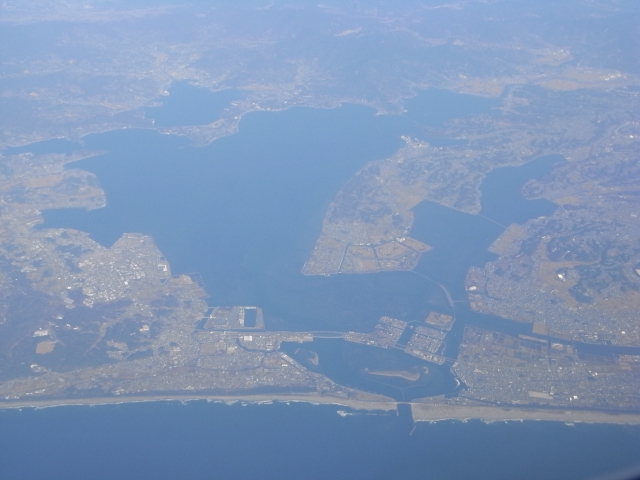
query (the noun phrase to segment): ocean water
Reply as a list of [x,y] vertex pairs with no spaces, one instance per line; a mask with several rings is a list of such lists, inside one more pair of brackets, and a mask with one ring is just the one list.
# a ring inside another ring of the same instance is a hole
[[379,479],[577,479],[590,478],[631,464],[637,460],[640,449],[640,427],[577,424],[573,426],[548,422],[496,423],[445,421],[430,424],[422,423],[410,435],[410,427],[393,413],[371,414],[347,411],[347,416],[338,416],[339,407],[302,404],[242,405],[215,404],[200,401],[186,403],[162,402],[91,407],[80,406],[0,411],[0,478],[7,479],[191,479],[272,479],[277,480],[296,479],[368,480]]

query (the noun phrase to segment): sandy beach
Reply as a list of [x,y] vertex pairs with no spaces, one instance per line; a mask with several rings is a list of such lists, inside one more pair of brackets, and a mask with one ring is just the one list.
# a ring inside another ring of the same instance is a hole
[[640,414],[624,413],[617,414],[605,412],[593,411],[540,409],[528,409],[508,407],[474,406],[440,405],[419,403],[412,403],[412,410],[414,421],[425,421],[429,422],[447,420],[468,420],[475,419],[489,422],[498,421],[531,421],[535,420],[548,421],[557,421],[567,423],[596,423],[619,424],[640,424]]
[[225,396],[201,395],[175,395],[123,396],[105,397],[78,399],[36,400],[23,400],[12,402],[0,402],[0,409],[33,408],[49,408],[63,406],[94,406],[116,404],[151,402],[185,402],[202,400],[228,403],[243,402],[255,404],[277,402],[303,402],[313,404],[339,405],[357,410],[380,411],[389,411],[396,410],[397,404],[391,400],[387,401],[381,401],[377,399],[352,399],[324,396],[300,395],[243,395]]
[[[79,399],[36,400],[26,400],[0,403],[0,409],[45,408],[76,405],[92,406],[116,404],[169,401],[184,402],[204,400],[208,401],[229,403],[242,402],[254,404],[277,402],[301,402],[320,405],[338,405],[356,410],[375,411],[392,411],[397,409],[397,403],[390,399],[373,395],[358,399],[300,394],[296,395],[243,395],[224,396],[204,395],[179,395],[119,396]],[[531,409],[512,407],[468,406],[413,402],[411,406],[414,422],[432,422],[448,420],[479,420],[487,422],[504,421],[555,421],[567,423],[596,423],[640,425],[640,413],[615,413],[595,411],[536,409]]]

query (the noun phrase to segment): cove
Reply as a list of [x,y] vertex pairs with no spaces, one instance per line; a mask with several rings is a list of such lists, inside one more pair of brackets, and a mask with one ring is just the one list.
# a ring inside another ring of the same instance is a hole
[[172,84],[168,92],[168,96],[163,98],[161,107],[149,107],[144,110],[145,117],[153,119],[155,127],[167,127],[209,124],[220,118],[222,113],[234,100],[238,100],[244,97],[243,92],[233,89],[224,90],[217,92],[211,92],[206,89],[196,87],[183,80]]
[[540,199],[530,200],[523,197],[520,189],[530,180],[539,178],[550,172],[555,165],[565,159],[559,155],[550,155],[537,158],[521,166],[497,168],[486,175],[480,187],[481,195],[481,210],[479,215],[468,214],[443,206],[431,201],[423,201],[414,208],[414,225],[411,231],[412,236],[432,246],[433,250],[423,255],[415,271],[443,284],[449,291],[454,299],[460,301],[466,300],[466,293],[464,289],[464,279],[470,266],[482,266],[498,257],[494,254],[489,252],[488,248],[511,223],[523,224],[529,219],[552,214],[558,206],[551,201]]

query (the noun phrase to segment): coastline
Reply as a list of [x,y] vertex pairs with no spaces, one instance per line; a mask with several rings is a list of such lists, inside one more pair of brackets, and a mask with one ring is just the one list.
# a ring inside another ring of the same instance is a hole
[[95,406],[153,402],[180,402],[203,401],[225,403],[269,404],[274,402],[287,403],[293,402],[317,405],[335,405],[362,411],[383,411],[388,412],[397,410],[398,404],[410,405],[414,422],[462,421],[477,420],[489,423],[494,422],[521,421],[551,421],[567,423],[615,424],[624,425],[640,425],[640,413],[614,413],[599,411],[531,409],[513,407],[473,406],[434,404],[427,404],[419,402],[396,402],[392,400],[343,398],[299,394],[301,395],[238,395],[226,396],[204,395],[167,395],[112,397],[103,397],[79,399],[39,400],[26,400],[14,402],[0,402],[0,410],[31,408],[39,409],[70,406]]
[[12,402],[0,402],[0,410],[28,408],[50,408],[68,406],[90,406],[113,405],[133,403],[160,402],[185,402],[205,400],[209,402],[228,403],[239,403],[264,404],[276,402],[286,403],[291,402],[307,403],[317,405],[334,405],[347,407],[356,410],[377,411],[392,411],[397,409],[396,401],[365,400],[323,396],[300,395],[235,395],[227,396],[205,395],[161,395],[84,398],[49,400],[27,400]]
[[411,404],[414,422],[434,422],[448,420],[457,420],[461,421],[474,420],[480,420],[486,422],[517,421],[554,421],[566,423],[620,424],[631,425],[640,425],[640,413],[612,413],[600,411],[566,410],[534,409],[528,409],[513,407],[471,406],[453,405],[443,405],[416,403]]

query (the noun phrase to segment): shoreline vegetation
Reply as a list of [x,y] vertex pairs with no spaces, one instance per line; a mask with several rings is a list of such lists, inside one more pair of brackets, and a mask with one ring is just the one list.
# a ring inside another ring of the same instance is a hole
[[511,406],[481,406],[451,405],[417,402],[396,402],[391,400],[371,399],[350,399],[335,397],[304,395],[236,395],[226,396],[204,395],[143,395],[138,396],[45,400],[25,400],[13,402],[0,402],[0,411],[12,409],[33,408],[40,409],[67,406],[95,406],[150,402],[187,402],[204,400],[219,403],[229,403],[268,404],[276,402],[287,403],[291,402],[307,403],[315,405],[333,405],[346,407],[356,410],[389,412],[397,409],[399,404],[410,405],[414,422],[426,422],[431,423],[440,421],[455,420],[460,421],[477,420],[488,422],[525,421],[556,421],[570,424],[576,423],[640,425],[640,413],[574,410],[522,408]]
[[391,377],[398,377],[410,381],[415,381],[419,379],[421,375],[419,372],[414,372],[398,370],[374,370],[364,369],[365,372],[371,375]]

